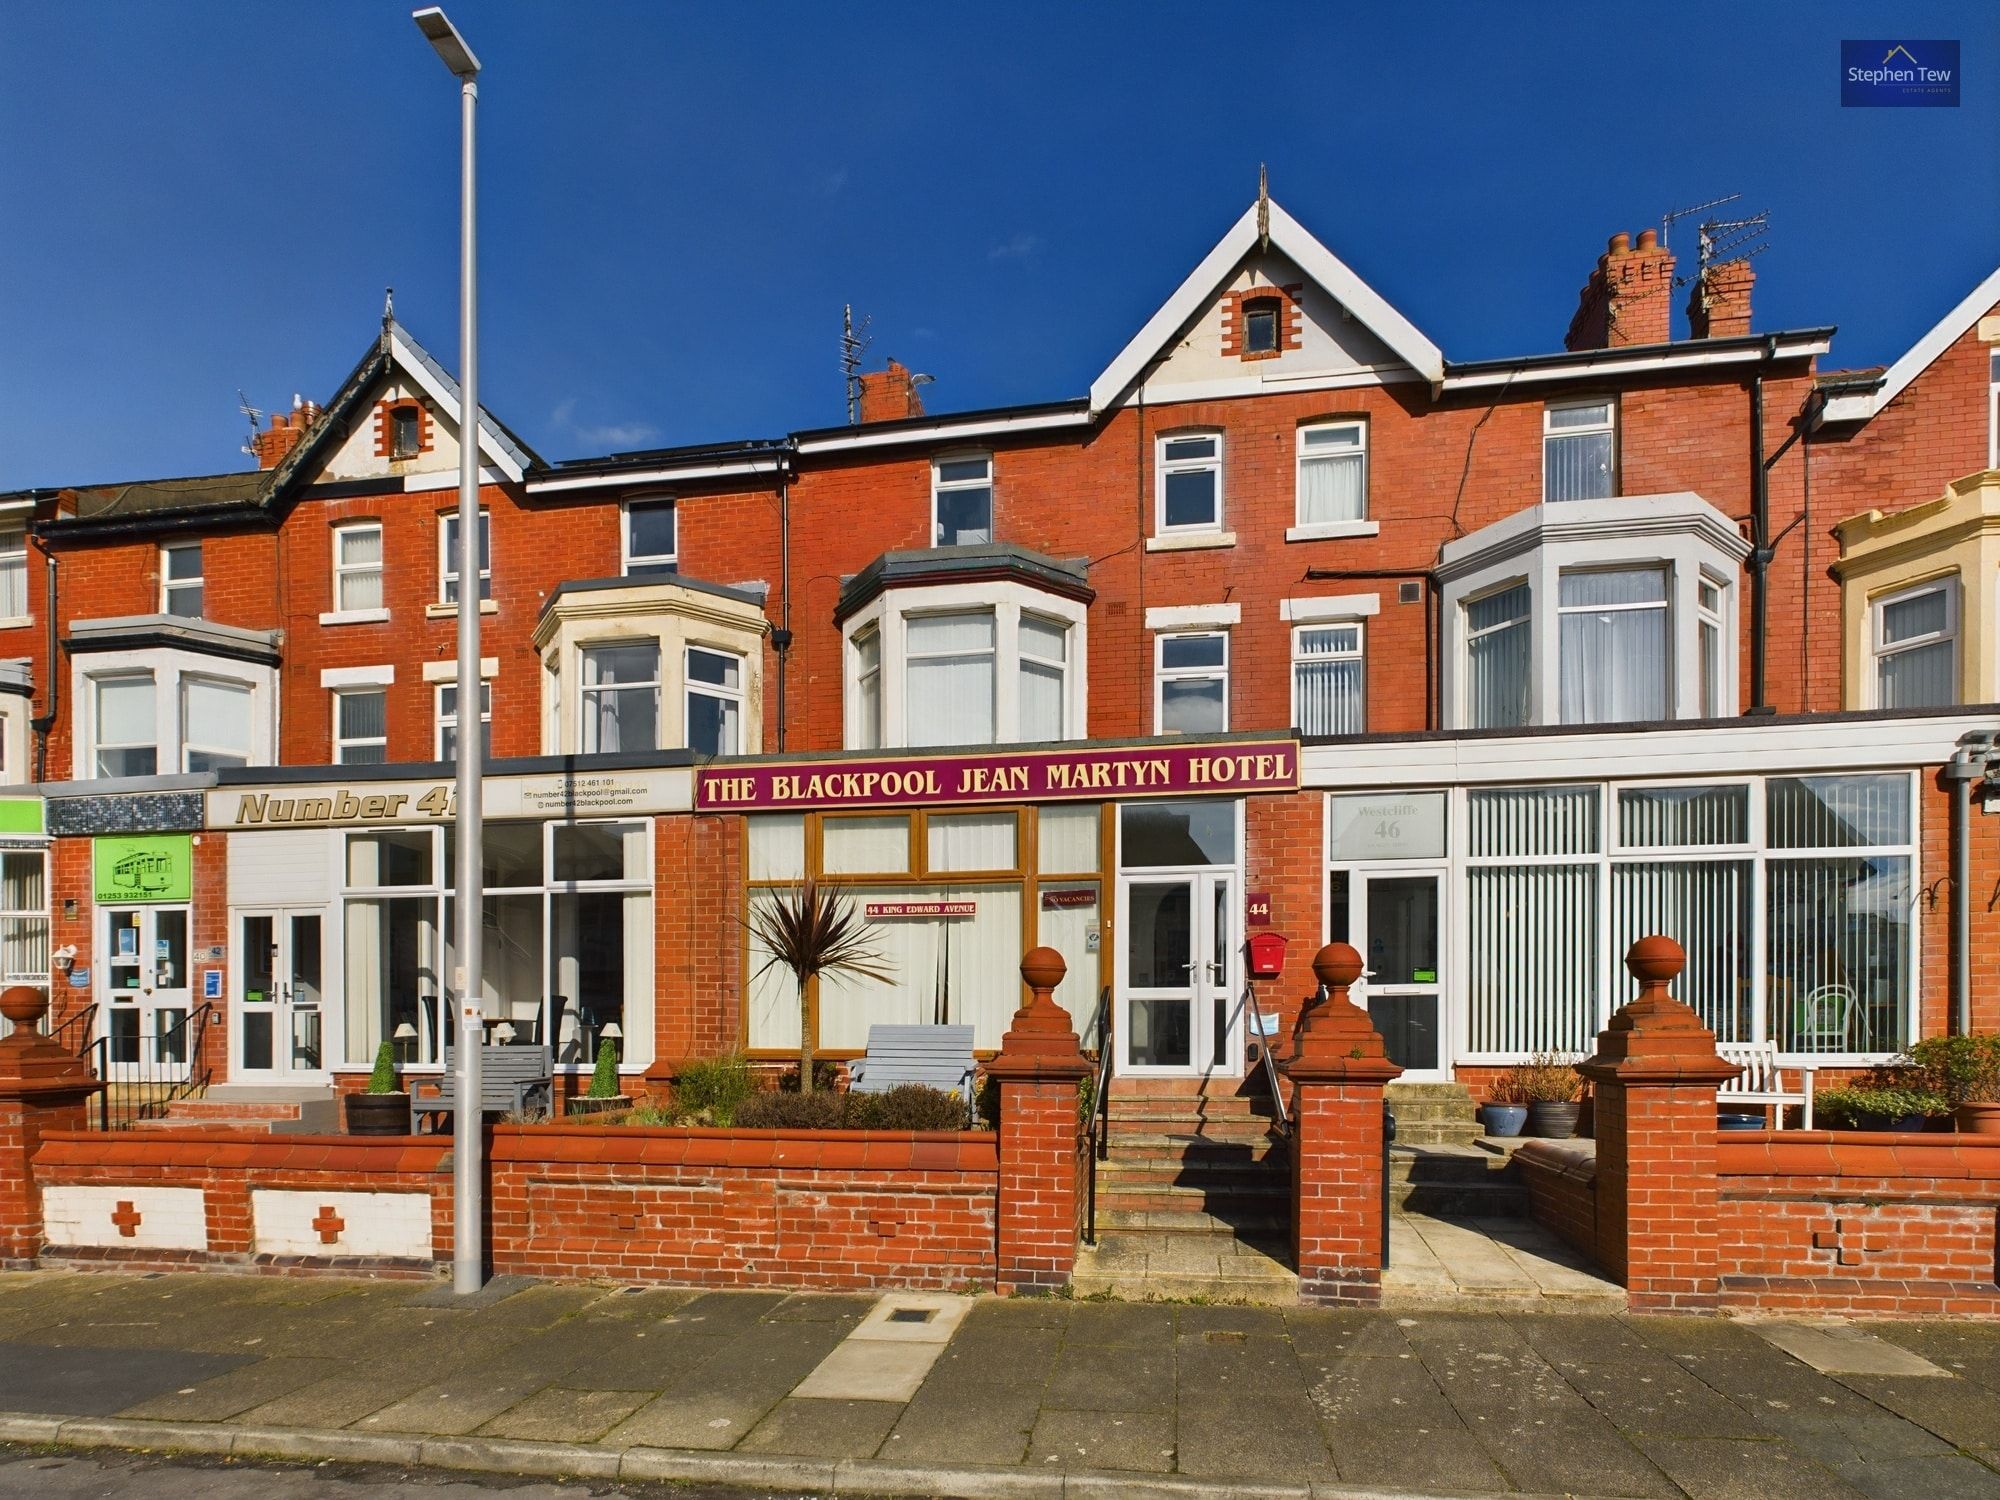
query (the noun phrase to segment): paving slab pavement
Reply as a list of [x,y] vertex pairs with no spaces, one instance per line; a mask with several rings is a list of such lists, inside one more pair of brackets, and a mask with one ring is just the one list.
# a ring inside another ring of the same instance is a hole
[[[1964,1322],[1867,1326],[1527,1312],[1367,1311],[1026,1299],[643,1291],[588,1284],[505,1289],[480,1308],[441,1307],[411,1283],[47,1272],[0,1277],[0,1436],[91,1445],[164,1446],[629,1478],[781,1485],[796,1491],[1139,1497],[1248,1493],[1305,1497],[1312,1485],[1437,1493],[1800,1500],[2000,1500],[2000,1327]],[[896,1365],[894,1381],[817,1393],[814,1382],[852,1358]]]

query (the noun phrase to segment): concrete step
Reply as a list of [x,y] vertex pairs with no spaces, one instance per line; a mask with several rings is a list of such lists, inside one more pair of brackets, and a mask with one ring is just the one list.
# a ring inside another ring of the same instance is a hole
[[1275,1129],[1275,1121],[1264,1117],[1250,1116],[1203,1119],[1182,1114],[1158,1114],[1114,1116],[1110,1121],[1109,1135],[1114,1141],[1127,1136],[1157,1136],[1161,1135],[1202,1136],[1217,1140],[1238,1141],[1256,1141],[1270,1139]]
[[1390,1150],[1389,1191],[1391,1212],[1493,1218],[1525,1218],[1529,1212],[1528,1195],[1509,1158],[1463,1146],[1398,1146]]
[[1100,1233],[1098,1244],[1081,1246],[1071,1283],[1074,1295],[1133,1301],[1197,1300],[1243,1305],[1296,1306],[1298,1279],[1284,1259],[1289,1252],[1281,1242],[1242,1238],[1226,1232],[1210,1234],[1163,1234],[1119,1230]]
[[1234,1138],[1208,1133],[1134,1130],[1114,1132],[1111,1138],[1112,1159],[1122,1163],[1165,1160],[1194,1162],[1212,1160],[1234,1162],[1289,1161],[1288,1147],[1284,1139],[1267,1132],[1241,1134]]
[[1100,1200],[1096,1220],[1100,1233],[1129,1231],[1175,1234],[1202,1234],[1243,1235],[1274,1240],[1288,1239],[1292,1231],[1289,1203],[1256,1207],[1219,1205],[1221,1213],[1193,1207],[1181,1207],[1170,1210],[1110,1207]]

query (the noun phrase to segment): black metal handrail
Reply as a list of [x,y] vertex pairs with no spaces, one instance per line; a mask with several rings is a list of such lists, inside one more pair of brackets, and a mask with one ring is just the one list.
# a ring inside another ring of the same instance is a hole
[[99,1005],[93,1002],[49,1030],[48,1035],[65,1051],[79,1058],[88,1056],[93,1044],[92,1036],[94,1020]]
[[1259,1072],[1266,1080],[1275,1110],[1277,1127],[1281,1134],[1289,1132],[1289,1121],[1283,1097],[1281,1080],[1272,1051],[1273,1029],[1269,1028],[1256,996],[1254,983],[1245,980],[1246,1005],[1260,1055]]
[[98,1036],[87,1048],[94,1075],[107,1086],[99,1093],[98,1126],[99,1130],[130,1129],[143,1120],[162,1118],[173,1101],[200,1096],[207,1089],[213,1072],[205,1056],[208,1030],[221,1019],[215,1003],[204,1002],[149,1038],[140,1033],[117,1039],[130,1045],[131,1057],[112,1057],[112,1035]]
[[1085,1241],[1096,1245],[1097,1163],[1108,1157],[1109,1131],[1109,1087],[1112,1078],[1115,1030],[1109,986],[1101,991],[1091,1030],[1096,1056],[1095,1091],[1092,1098],[1089,1125],[1089,1163]]

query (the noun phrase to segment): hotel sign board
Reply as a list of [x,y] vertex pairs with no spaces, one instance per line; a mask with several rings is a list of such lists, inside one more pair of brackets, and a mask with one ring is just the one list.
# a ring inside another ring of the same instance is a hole
[[1165,743],[1118,747],[914,755],[706,767],[697,773],[694,808],[699,812],[801,811],[852,808],[908,808],[1024,802],[1093,801],[1179,796],[1220,796],[1295,791],[1299,785],[1299,746],[1293,739]]
[[[456,788],[451,780],[324,782],[275,786],[215,788],[206,793],[205,827],[215,830],[448,823],[456,817]],[[672,768],[487,777],[482,784],[482,809],[485,820],[569,820],[688,811],[694,773],[682,767]]]

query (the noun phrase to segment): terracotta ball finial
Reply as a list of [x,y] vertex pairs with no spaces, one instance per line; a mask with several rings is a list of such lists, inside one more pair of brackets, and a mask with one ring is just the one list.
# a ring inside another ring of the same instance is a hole
[[1654,935],[1641,938],[1632,944],[1624,960],[1628,970],[1644,989],[1658,989],[1667,987],[1684,967],[1686,959],[1685,951],[1677,941],[1664,935]]
[[1312,962],[1312,969],[1319,982],[1331,991],[1347,989],[1357,981],[1362,973],[1363,963],[1359,952],[1347,943],[1336,942],[1326,944],[1317,951]]
[[15,985],[0,993],[0,1016],[4,1016],[14,1027],[17,1032],[31,1031],[37,1026],[50,1004],[48,997],[39,990],[26,985]]
[[1060,953],[1051,947],[1041,946],[1030,950],[1024,956],[1020,965],[1020,973],[1023,980],[1033,991],[1050,992],[1061,983],[1067,972],[1066,962]]

